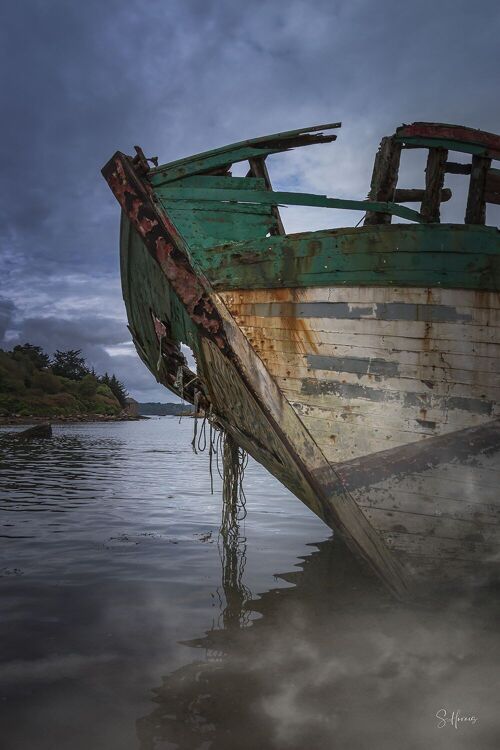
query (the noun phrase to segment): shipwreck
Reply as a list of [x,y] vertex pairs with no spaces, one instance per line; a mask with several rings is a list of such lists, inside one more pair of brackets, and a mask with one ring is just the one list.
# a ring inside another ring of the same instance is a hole
[[[343,538],[400,597],[418,582],[448,578],[490,580],[498,575],[500,487],[500,235],[497,227],[486,226],[486,204],[500,204],[500,171],[490,165],[500,158],[500,136],[461,126],[417,122],[383,138],[375,159],[368,200],[351,200],[272,189],[266,157],[305,145],[334,142],[340,122],[248,140],[158,166],[137,147],[134,157],[117,152],[102,171],[121,208],[121,257],[122,283],[131,334],[140,357],[161,384],[212,416],[239,448],[248,452]],[[359,210],[363,225],[287,235],[279,211],[283,205]],[[440,223],[440,204],[452,198],[443,181],[448,173],[463,175],[468,184],[464,224]],[[425,149],[427,162],[422,189],[398,187],[399,162],[407,149]],[[196,372],[189,367],[180,344],[190,346],[196,360]],[[232,166],[246,162],[245,176],[232,176]],[[462,161],[454,161],[451,152],[458,152]]]

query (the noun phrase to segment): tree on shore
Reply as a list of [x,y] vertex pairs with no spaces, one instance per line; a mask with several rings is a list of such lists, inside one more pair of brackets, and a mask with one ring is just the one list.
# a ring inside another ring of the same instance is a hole
[[23,345],[16,345],[13,350],[12,354],[13,358],[18,360],[26,357],[36,369],[42,370],[48,368],[50,364],[50,357],[43,351],[41,347],[26,343]]
[[110,378],[107,372],[100,379],[103,384],[109,387],[113,394],[117,399],[122,407],[125,407],[127,403],[128,393],[124,385],[114,374]]
[[82,408],[107,410],[116,413],[127,406],[128,393],[124,384],[113,374],[97,375],[94,368],[88,367],[80,350],[56,350],[51,360],[41,347],[26,343],[17,345],[10,351],[0,350],[0,414],[7,412],[29,414],[41,412],[45,401],[47,414],[52,410],[61,411],[72,409],[76,412]]
[[86,376],[89,372],[84,359],[81,355],[81,350],[70,350],[64,351],[56,350],[51,365],[52,372],[56,375],[67,378],[71,380],[80,380]]

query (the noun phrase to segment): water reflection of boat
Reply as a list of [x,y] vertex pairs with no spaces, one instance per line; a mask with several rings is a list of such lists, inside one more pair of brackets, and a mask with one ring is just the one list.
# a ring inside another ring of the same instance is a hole
[[[485,226],[486,203],[500,203],[500,174],[490,163],[500,157],[500,136],[464,127],[416,122],[383,139],[375,160],[369,201],[355,201],[272,190],[265,161],[268,156],[297,147],[333,141],[337,136],[318,132],[339,127],[336,123],[246,141],[151,169],[140,148],[134,158],[118,152],[102,170],[122,209],[122,282],[130,328],[139,355],[161,383],[186,399],[210,410],[233,439],[346,539],[396,593],[404,594],[416,578],[435,579],[448,559],[460,561],[464,570],[498,571],[499,542],[498,505],[500,426],[498,415],[500,245],[497,227]],[[280,204],[359,210],[365,214],[364,226],[286,235],[278,208]],[[447,173],[466,175],[469,183],[465,224],[440,224],[440,203],[452,196],[442,185]],[[424,149],[427,155],[424,190],[397,188],[399,161],[407,149]],[[198,373],[190,372],[180,344],[193,348]],[[453,151],[470,156],[470,164],[458,164],[447,157]],[[233,164],[249,163],[245,178],[231,175]],[[422,203],[420,213],[400,205],[397,201]],[[395,216],[415,223],[391,223]]]
[[436,600],[423,606],[398,604],[372,574],[356,563],[339,538],[315,544],[316,550],[302,560],[296,571],[279,576],[291,587],[272,589],[245,604],[245,609],[261,616],[243,629],[235,611],[226,622],[187,644],[203,653],[203,657],[162,678],[162,684],[153,690],[155,708],[136,723],[141,750],[213,748],[220,750],[290,750],[370,747],[397,750],[402,746],[415,747],[414,738],[423,739],[420,746],[449,747],[436,744],[436,711],[443,707],[464,706],[483,717],[474,734],[474,745],[486,749],[497,747],[493,741],[496,712],[495,699],[487,686],[498,649],[495,627],[497,605],[470,599]]

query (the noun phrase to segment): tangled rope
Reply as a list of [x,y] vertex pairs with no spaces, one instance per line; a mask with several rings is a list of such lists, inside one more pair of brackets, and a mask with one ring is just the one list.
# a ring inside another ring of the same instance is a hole
[[240,532],[240,525],[245,519],[247,514],[245,493],[243,487],[244,476],[249,456],[216,421],[211,411],[204,416],[200,430],[195,417],[192,446],[195,453],[202,452],[209,448],[209,466],[212,495],[214,490],[214,478],[213,469],[214,459],[217,471],[222,481],[222,507],[218,541],[218,546],[222,570],[222,589],[226,605],[222,607],[222,598],[219,592],[223,628],[238,628],[248,624],[249,613],[245,608],[245,602],[251,598],[251,593],[242,581],[246,564],[246,537]]
[[245,520],[247,514],[245,493],[243,487],[244,475],[248,460],[248,453],[241,449],[229,434],[224,432],[219,434],[219,439],[222,444],[220,452],[222,456],[222,472],[218,462],[220,451],[216,451],[217,467],[223,483],[222,488],[223,503],[221,523],[221,533],[238,536],[239,532],[239,523]]

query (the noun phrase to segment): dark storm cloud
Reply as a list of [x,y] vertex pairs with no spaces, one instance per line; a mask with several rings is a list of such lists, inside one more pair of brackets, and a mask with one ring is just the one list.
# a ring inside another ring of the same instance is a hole
[[57,349],[61,350],[74,347],[76,343],[79,347],[104,346],[110,346],[127,341],[129,337],[127,329],[123,321],[94,314],[90,314],[68,319],[54,317],[38,318],[25,318],[20,325],[18,336],[19,340],[35,340],[45,349],[49,351]]
[[[401,121],[424,119],[458,122],[498,131],[500,108],[493,76],[498,64],[499,11],[496,2],[420,2],[418,6],[387,0],[382,5],[365,0],[260,2],[155,0],[93,0],[83,3],[28,1],[8,5],[0,31],[2,62],[0,76],[4,104],[1,124],[3,151],[0,188],[3,296],[16,302],[13,338],[24,318],[51,317],[50,304],[74,318],[74,345],[88,346],[79,310],[125,318],[116,283],[118,276],[118,209],[98,170],[117,148],[129,152],[136,142],[165,161],[241,138],[341,118],[345,127],[336,145],[290,156],[290,162],[276,160],[277,182],[354,197],[366,195],[375,145]],[[313,221],[313,213],[288,212],[291,230]],[[329,223],[351,223],[359,216],[336,214]],[[102,320],[103,336],[109,328]]]

